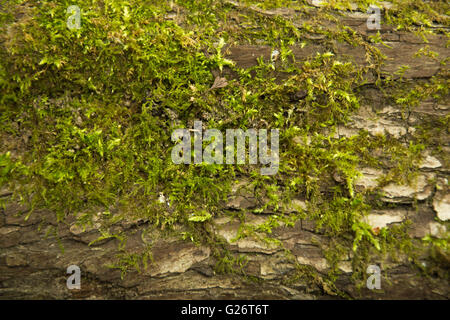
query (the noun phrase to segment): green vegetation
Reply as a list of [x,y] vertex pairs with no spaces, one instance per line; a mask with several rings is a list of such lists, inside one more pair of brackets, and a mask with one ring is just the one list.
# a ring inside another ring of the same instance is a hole
[[[396,251],[411,256],[424,244],[413,241],[407,234],[408,223],[394,228],[373,230],[362,219],[372,208],[377,208],[377,190],[356,191],[354,184],[359,175],[358,166],[391,167],[381,183],[413,181],[425,146],[431,145],[436,153],[442,153],[436,130],[448,130],[448,116],[440,120],[442,124],[418,127],[412,139],[406,143],[388,135],[372,136],[363,130],[352,138],[337,137],[337,131],[360,106],[365,90],[364,74],[371,71],[378,79],[377,85],[387,99],[402,107],[406,114],[426,98],[443,99],[448,96],[448,80],[443,73],[419,84],[393,79],[379,73],[383,57],[375,45],[377,37],[365,37],[342,25],[332,28],[326,23],[336,21],[333,9],[351,10],[349,1],[331,1],[318,11],[303,1],[248,1],[237,3],[210,0],[148,1],[127,0],[26,1],[14,0],[5,5],[0,14],[0,185],[14,191],[14,198],[27,203],[34,209],[45,208],[55,211],[60,221],[73,214],[82,226],[91,225],[94,214],[102,212],[101,240],[115,236],[122,244],[122,254],[114,267],[126,272],[131,267],[139,270],[151,260],[151,248],[142,254],[128,253],[123,249],[123,234],[110,234],[109,227],[120,221],[148,220],[149,224],[181,239],[211,246],[217,261],[217,272],[243,272],[245,257],[233,256],[211,230],[212,217],[231,214],[222,209],[235,181],[247,176],[261,205],[253,213],[271,212],[268,222],[256,228],[243,224],[237,238],[265,234],[262,240],[282,245],[271,238],[272,229],[282,225],[293,226],[298,219],[312,220],[331,242],[320,244],[332,269],[327,276],[322,276],[301,265],[287,282],[307,278],[328,293],[338,292],[332,283],[340,273],[337,263],[345,256],[351,255],[355,281],[363,282],[366,266],[374,256],[392,257]],[[202,119],[209,128],[280,128],[280,169],[276,176],[261,176],[258,168],[248,165],[174,165],[171,160],[171,134],[175,128],[192,128],[193,119]],[[444,1],[394,1],[393,8],[383,12],[383,20],[395,28],[415,31],[425,37],[431,32],[449,35],[441,28],[428,28],[434,23],[448,26],[449,5]],[[367,66],[359,66],[347,61],[340,61],[331,51],[319,53],[305,61],[295,61],[292,45],[308,46],[317,41],[331,49],[335,40],[366,49]],[[259,59],[257,66],[242,70],[226,57],[225,52],[230,44],[265,44],[281,51],[277,64]],[[82,8],[81,29],[68,30],[66,8],[74,4]],[[278,15],[266,15],[263,11],[280,7],[297,9],[300,23]],[[309,200],[307,210],[289,211],[290,202],[295,196]],[[213,70],[229,79],[225,87],[212,90]],[[157,200],[161,192],[171,204],[169,210]],[[370,1],[352,1],[365,11]],[[447,244],[434,241],[444,254],[448,254]],[[292,99],[299,91],[304,92],[304,99]],[[417,54],[434,55],[425,49]],[[183,224],[183,233],[174,227]]]

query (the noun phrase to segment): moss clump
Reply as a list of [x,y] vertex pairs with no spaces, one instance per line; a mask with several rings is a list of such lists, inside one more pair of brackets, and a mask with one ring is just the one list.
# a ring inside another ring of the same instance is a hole
[[[430,97],[446,97],[448,84],[442,74],[411,90],[408,83],[382,78],[379,70],[383,57],[370,40],[347,27],[331,28],[326,23],[337,21],[335,9],[346,10],[351,8],[348,1],[334,1],[318,11],[301,1],[248,1],[238,4],[225,1],[112,1],[80,0],[75,2],[82,10],[80,30],[67,29],[67,7],[73,3],[66,1],[16,1],[9,2],[0,14],[0,133],[2,141],[9,141],[0,146],[0,185],[13,189],[16,199],[22,198],[34,208],[47,208],[56,212],[60,221],[69,215],[76,215],[80,225],[90,224],[94,212],[104,211],[104,237],[123,237],[109,231],[108,227],[121,220],[146,219],[152,227],[163,229],[188,241],[210,244],[214,249],[218,272],[230,272],[245,265],[245,258],[232,256],[210,230],[211,218],[224,213],[223,205],[235,180],[247,175],[261,204],[254,213],[271,211],[269,222],[256,229],[243,225],[239,237],[267,233],[263,240],[274,242],[270,237],[271,230],[280,224],[293,225],[299,218],[313,220],[331,241],[322,247],[332,268],[326,279],[300,266],[296,278],[306,275],[329,293],[337,290],[332,284],[339,273],[337,266],[342,257],[352,253],[355,278],[364,278],[363,267],[374,253],[390,254],[397,249],[410,254],[411,243],[404,230],[373,230],[361,220],[374,204],[371,192],[355,190],[354,184],[360,165],[381,166],[383,162],[373,152],[383,148],[394,167],[384,181],[409,182],[416,171],[426,132],[406,146],[400,141],[384,136],[372,137],[363,131],[351,138],[336,137],[336,132],[360,106],[363,90],[363,74],[370,71],[378,77],[377,87],[407,109]],[[260,175],[258,170],[248,165],[174,165],[171,160],[171,133],[175,128],[191,128],[193,119],[202,119],[210,128],[279,128],[282,154],[278,175],[269,177]],[[383,12],[385,21],[400,29],[413,29],[424,32],[433,23],[448,24],[442,16],[449,6],[442,2],[425,3],[414,1],[393,1],[394,7]],[[280,49],[280,61],[275,64],[260,59],[255,67],[243,70],[224,57],[225,43],[251,43],[266,44]],[[356,46],[364,45],[368,66],[364,67],[340,60],[331,52],[335,40]],[[306,46],[316,41],[331,49],[303,61],[295,61],[292,45]],[[125,272],[130,265],[138,268],[150,258],[147,252],[142,255],[124,252],[116,266]],[[300,25],[291,19],[263,12],[278,7],[295,8],[304,22]],[[299,196],[308,200],[308,211],[293,214],[287,210],[291,199]],[[210,90],[214,80],[211,70],[218,74],[233,74],[224,88]],[[170,204],[170,210],[157,200],[162,192]],[[304,99],[293,99],[299,90],[304,92]],[[367,8],[368,1],[357,1],[359,8]],[[173,227],[178,224],[184,225],[182,234]],[[209,217],[195,220],[193,216]],[[343,178],[336,183],[335,176]]]

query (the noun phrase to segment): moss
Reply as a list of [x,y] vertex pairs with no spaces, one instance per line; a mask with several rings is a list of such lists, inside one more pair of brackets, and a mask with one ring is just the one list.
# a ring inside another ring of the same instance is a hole
[[[204,1],[108,1],[80,0],[74,3],[82,8],[81,30],[69,30],[66,26],[68,1],[10,1],[0,15],[0,83],[1,139],[14,141],[0,147],[0,185],[14,189],[16,200],[21,198],[33,207],[54,210],[60,220],[74,214],[81,225],[91,224],[94,212],[105,211],[103,237],[123,237],[119,234],[109,234],[108,227],[121,220],[146,219],[152,227],[163,229],[185,240],[212,246],[218,272],[241,272],[246,258],[233,256],[211,230],[211,218],[224,213],[223,205],[235,180],[243,176],[249,176],[260,205],[253,213],[271,212],[268,222],[255,228],[242,223],[238,237],[259,235],[264,242],[276,243],[269,235],[280,223],[291,227],[300,218],[313,220],[331,242],[322,247],[332,271],[324,278],[309,268],[298,265],[293,279],[307,278],[328,293],[339,292],[333,284],[339,274],[338,262],[351,253],[355,279],[363,280],[370,257],[380,253],[392,255],[397,250],[411,254],[411,243],[403,229],[384,229],[378,234],[361,220],[374,205],[373,194],[354,189],[359,165],[394,167],[382,182],[410,183],[416,174],[423,150],[437,130],[444,130],[449,118],[440,119],[440,125],[422,129],[407,144],[387,136],[372,137],[363,131],[353,138],[336,138],[337,131],[359,107],[363,95],[362,74],[369,71],[378,76],[377,88],[408,113],[426,98],[443,99],[448,95],[448,81],[443,74],[419,84],[381,76],[380,71],[383,56],[373,44],[381,39],[366,38],[348,27],[333,28],[326,24],[336,21],[336,10],[350,10],[349,1],[330,1],[328,6],[315,11],[304,1],[247,1],[238,5],[228,2]],[[175,128],[188,128],[194,118],[208,119],[208,126],[220,129],[268,126],[281,129],[281,164],[277,176],[265,177],[249,165],[175,165],[170,161],[171,144],[170,135]],[[415,30],[425,35],[431,23],[449,24],[443,16],[449,6],[442,2],[393,1],[394,8],[383,12],[384,21],[400,29]],[[265,44],[280,50],[280,62],[276,65],[260,59],[257,66],[244,71],[227,60],[222,52],[233,43]],[[337,59],[332,52],[334,40],[365,48],[368,68]],[[150,251],[141,254],[123,252],[114,266],[125,272],[131,267],[139,269],[145,265]],[[316,41],[331,49],[303,61],[296,61],[291,49],[295,43],[305,47]],[[214,80],[211,70],[236,75],[224,89],[210,90]],[[307,212],[291,214],[287,209],[292,198],[301,196],[309,201]],[[299,21],[264,12],[279,7],[288,7],[298,13]],[[161,191],[170,202],[170,211],[157,201]],[[300,89],[307,95],[299,101],[291,99]],[[379,149],[386,151],[387,160],[373,155]],[[368,1],[355,1],[360,8],[367,9]],[[178,224],[185,226],[181,234],[173,227]],[[174,21],[167,20],[166,15],[176,12]],[[434,55],[426,48],[417,54]],[[342,182],[334,182],[334,175],[342,176]],[[283,82],[276,78],[277,73],[286,76]],[[29,132],[25,143],[20,137]]]

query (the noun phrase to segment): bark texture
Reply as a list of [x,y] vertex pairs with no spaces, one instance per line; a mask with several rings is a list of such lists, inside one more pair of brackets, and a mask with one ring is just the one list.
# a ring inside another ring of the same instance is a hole
[[[153,263],[140,273],[130,270],[122,280],[120,270],[107,267],[115,262],[119,252],[117,239],[107,239],[87,245],[101,235],[95,227],[82,230],[69,218],[63,222],[57,222],[54,213],[43,210],[34,212],[26,222],[24,218],[29,209],[10,200],[0,212],[0,297],[4,299],[77,298],[100,299],[104,298],[149,299],[311,299],[332,298],[320,284],[313,286],[299,281],[291,285],[281,282],[294,268],[280,248],[252,239],[232,240],[237,234],[240,225],[239,221],[224,217],[214,218],[214,231],[226,240],[232,252],[246,254],[249,260],[244,269],[246,274],[265,280],[255,281],[233,274],[214,274],[215,260],[209,247],[196,245],[170,237],[162,237],[162,230],[148,231],[149,225],[143,220],[119,224],[115,228],[126,231],[129,237],[125,249],[138,252],[151,243]],[[413,186],[388,185],[383,188],[385,209],[373,211],[367,218],[367,222],[376,229],[408,219],[413,221],[411,235],[419,239],[429,234],[439,236],[445,226],[435,221],[435,216],[446,222],[450,217],[450,195],[447,181],[449,174],[448,159],[440,159],[428,154],[421,166],[417,183]],[[366,77],[365,92],[366,102],[348,125],[339,129],[339,136],[350,137],[363,128],[371,134],[388,133],[395,137],[408,139],[413,125],[448,115],[449,106],[429,101],[424,102],[405,119],[401,115],[401,111],[382,99],[382,95],[373,84],[376,79],[370,72]],[[355,298],[394,299],[450,299],[448,282],[439,277],[419,277],[417,269],[408,260],[384,264],[384,271],[389,277],[389,282],[382,279],[382,292],[376,292],[363,288],[359,291],[350,280],[352,269],[349,260],[340,262],[342,274],[336,282],[338,288]],[[445,67],[440,62],[449,55],[445,36],[431,35],[427,47],[439,54],[439,60],[428,56],[415,57],[415,53],[425,45],[424,40],[409,32],[397,32],[383,25],[381,37],[389,47],[377,45],[387,59],[381,70],[387,75],[392,75],[403,65],[410,66],[402,77],[415,81],[430,78]],[[294,228],[280,227],[275,229],[274,236],[290,249],[300,264],[311,266],[320,273],[326,273],[328,266],[318,246],[323,236],[310,221],[298,221]],[[316,44],[303,47],[293,45],[292,49],[298,61],[330,50],[342,59],[358,64],[365,64],[365,49],[336,42],[333,47],[325,46],[318,38]],[[269,62],[273,49],[267,46],[238,45],[226,49],[226,58],[245,68],[256,65],[260,55]],[[229,210],[245,210],[254,208],[257,204],[250,191],[237,186],[225,207]],[[384,172],[380,169],[362,168],[363,175],[356,183],[357,188],[370,188],[377,185],[376,179]],[[81,269],[81,290],[67,290],[66,285],[68,265],[78,265]],[[362,34],[370,34],[366,26],[366,15],[347,15],[342,21]],[[267,216],[246,213],[247,221],[257,225],[267,220]],[[449,136],[436,138],[437,143],[449,154]],[[265,12],[270,15],[276,14],[286,16],[293,14],[287,10]],[[12,194],[4,189],[0,196],[7,199]],[[305,204],[301,198],[293,202],[301,207]]]

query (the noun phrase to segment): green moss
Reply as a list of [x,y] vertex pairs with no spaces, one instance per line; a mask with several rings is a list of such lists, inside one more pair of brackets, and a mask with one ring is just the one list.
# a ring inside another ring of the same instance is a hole
[[[0,137],[11,144],[0,146],[0,185],[14,189],[16,199],[22,199],[34,208],[46,208],[54,211],[60,220],[74,214],[81,225],[91,224],[94,212],[107,212],[102,219],[102,238],[117,237],[123,245],[123,234],[110,234],[108,228],[119,221],[145,218],[152,227],[160,228],[185,240],[212,246],[218,272],[242,272],[246,258],[233,256],[211,230],[212,218],[224,213],[223,205],[236,179],[248,175],[260,205],[253,213],[272,212],[267,222],[257,227],[242,224],[238,238],[252,236],[272,244],[282,245],[270,236],[273,229],[281,225],[292,226],[299,218],[312,220],[330,241],[322,248],[331,267],[330,273],[324,277],[299,264],[291,280],[305,277],[328,293],[338,291],[332,283],[339,276],[338,262],[351,254],[355,281],[363,279],[369,258],[379,254],[392,255],[397,250],[411,255],[411,242],[403,229],[384,229],[378,234],[362,221],[365,214],[375,205],[372,192],[354,190],[359,165],[382,167],[384,161],[393,168],[381,182],[411,183],[417,171],[423,151],[437,131],[448,126],[448,117],[439,120],[441,125],[421,128],[408,144],[387,136],[372,137],[363,131],[353,138],[337,138],[336,132],[360,106],[364,88],[362,84],[364,72],[372,72],[378,77],[377,88],[408,113],[426,98],[443,99],[449,94],[445,73],[418,85],[392,78],[382,79],[380,69],[383,56],[373,44],[381,39],[374,37],[368,40],[348,27],[330,28],[327,23],[336,20],[335,9],[349,10],[348,1],[329,1],[330,5],[317,11],[302,1],[247,1],[242,5],[207,0],[166,2],[156,1],[108,1],[80,0],[75,3],[82,9],[81,30],[69,30],[66,25],[68,1],[11,1],[0,14]],[[204,118],[210,128],[280,128],[280,170],[276,176],[262,176],[250,165],[174,165],[170,158],[172,143],[169,136],[174,129],[190,127],[192,119]],[[402,1],[402,5],[384,12],[384,21],[398,28],[425,32],[432,22],[449,24],[443,17],[449,6],[441,2]],[[265,44],[280,50],[280,61],[275,65],[260,58],[257,65],[245,71],[227,60],[223,52],[232,43]],[[337,59],[331,51],[334,40],[365,48],[368,68]],[[122,252],[114,266],[124,271],[146,267],[149,251],[142,253]],[[306,46],[318,41],[331,50],[302,61],[295,61],[291,45]],[[234,75],[225,88],[210,90],[214,81],[212,70]],[[262,12],[279,7],[288,7],[297,11],[299,21]],[[291,199],[299,196],[308,200],[309,207],[306,212],[293,213],[288,210]],[[161,191],[170,202],[170,211],[157,201]],[[305,92],[305,99],[291,100],[299,90]],[[373,155],[378,150],[384,150],[387,160]],[[364,10],[369,2],[355,1]],[[184,225],[181,233],[172,227],[178,224]],[[434,55],[426,48],[417,54]],[[165,17],[175,12],[174,22]],[[27,133],[26,143],[20,137]]]

